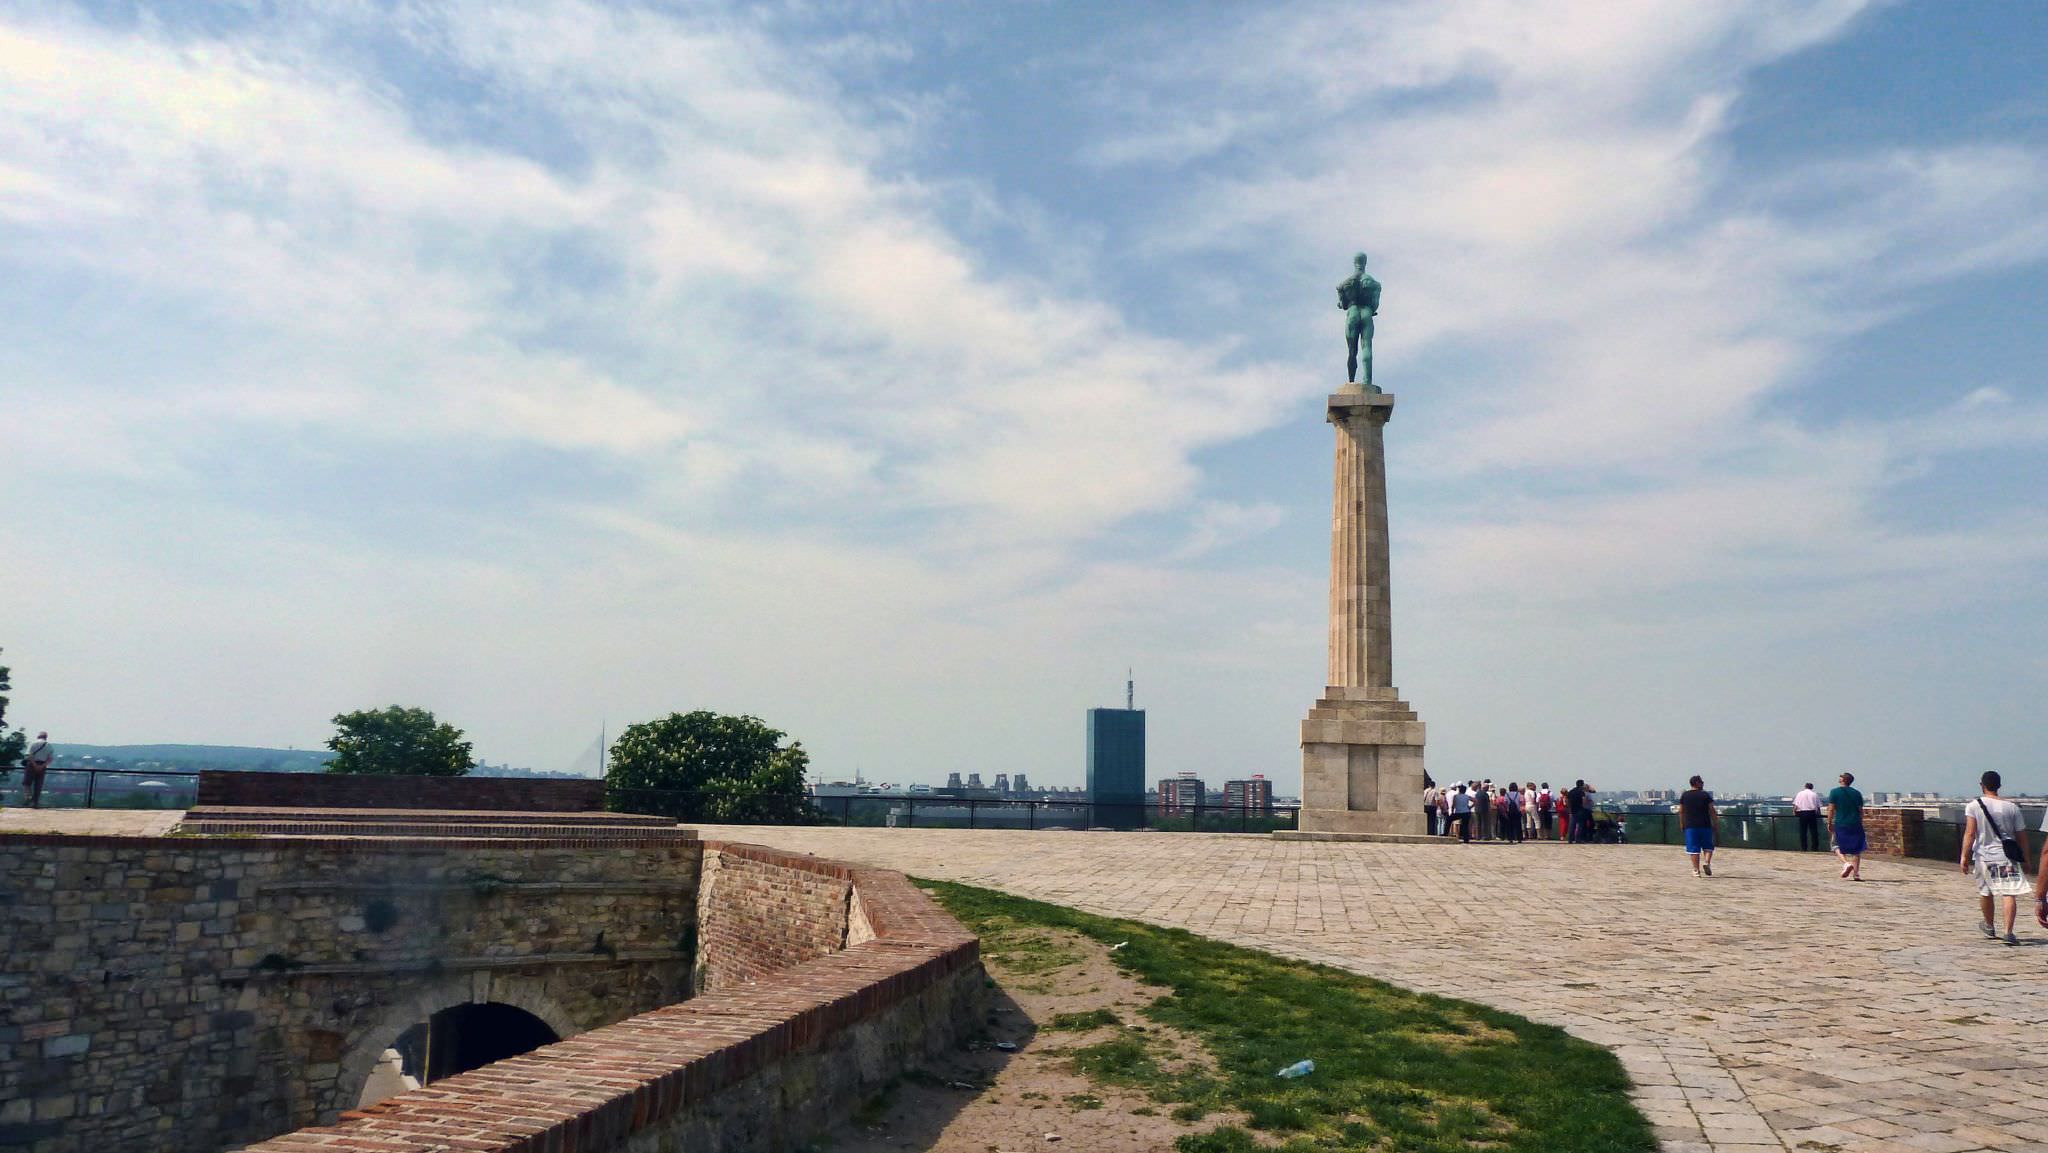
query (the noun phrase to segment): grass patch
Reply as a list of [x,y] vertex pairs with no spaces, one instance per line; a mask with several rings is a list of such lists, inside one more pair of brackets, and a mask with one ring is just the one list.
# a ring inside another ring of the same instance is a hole
[[1045,1027],[1049,1030],[1068,1031],[1088,1031],[1100,1028],[1121,1025],[1121,1019],[1112,1011],[1103,1007],[1083,1012],[1057,1013]]
[[[967,886],[929,882],[932,893],[982,939],[997,968],[1029,978],[1080,960],[1046,931],[1068,930],[1107,945],[1127,940],[1109,959],[1127,974],[1164,994],[1142,1011],[1150,1021],[1198,1039],[1216,1061],[1217,1073],[1178,1073],[1161,1040],[1135,1027],[1069,1054],[1075,1068],[1101,1083],[1135,1088],[1188,1122],[1221,1112],[1243,1120],[1179,1141],[1180,1153],[1328,1153],[1340,1150],[1394,1150],[1443,1153],[1477,1148],[1515,1153],[1649,1153],[1656,1148],[1651,1126],[1627,1100],[1628,1080],[1614,1055],[1553,1028],[1479,1006],[1404,990],[1368,978],[1216,942],[1179,930],[1115,920]],[[1306,1057],[1317,1062],[1314,1074],[1292,1081],[1275,1078],[1277,1069]]]

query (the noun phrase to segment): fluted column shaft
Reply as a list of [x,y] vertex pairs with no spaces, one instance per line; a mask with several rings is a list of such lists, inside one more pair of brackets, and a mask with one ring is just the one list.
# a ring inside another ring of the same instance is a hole
[[1391,687],[1391,597],[1383,430],[1392,412],[1392,396],[1347,391],[1331,396],[1328,418],[1336,431],[1328,685],[1344,687]]

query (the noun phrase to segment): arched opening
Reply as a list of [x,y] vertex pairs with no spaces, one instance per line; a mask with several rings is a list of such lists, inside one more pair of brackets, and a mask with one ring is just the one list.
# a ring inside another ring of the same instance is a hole
[[539,1017],[515,1006],[497,1002],[455,1004],[405,1029],[393,1042],[366,1082],[358,1107],[372,1104],[388,1096],[536,1049],[559,1040],[558,1033]]

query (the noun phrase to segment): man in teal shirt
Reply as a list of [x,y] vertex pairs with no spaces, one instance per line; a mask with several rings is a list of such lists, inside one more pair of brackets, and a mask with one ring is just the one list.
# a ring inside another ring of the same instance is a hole
[[1866,848],[1866,838],[1862,819],[1863,795],[1853,787],[1854,774],[1845,772],[1840,775],[1840,784],[1827,795],[1827,811],[1838,857],[1844,863],[1840,874],[1844,878],[1861,881],[1860,860]]

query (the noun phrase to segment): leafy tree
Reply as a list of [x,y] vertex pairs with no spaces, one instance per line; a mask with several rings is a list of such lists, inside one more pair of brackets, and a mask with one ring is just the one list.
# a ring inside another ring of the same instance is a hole
[[6,666],[0,666],[0,781],[4,781],[12,768],[20,763],[26,747],[26,736],[24,730],[18,729],[8,733],[4,723],[8,699],[7,693],[11,691],[10,669]]
[[471,742],[463,739],[463,731],[438,721],[430,710],[392,706],[382,709],[340,714],[332,719],[338,730],[325,744],[335,755],[326,763],[328,773],[371,775],[465,776],[474,765]]
[[612,809],[715,821],[808,822],[818,818],[806,795],[807,754],[799,742],[782,743],[786,734],[751,716],[731,716],[700,710],[628,726],[612,744],[606,779]]

